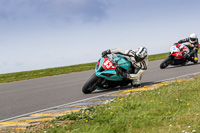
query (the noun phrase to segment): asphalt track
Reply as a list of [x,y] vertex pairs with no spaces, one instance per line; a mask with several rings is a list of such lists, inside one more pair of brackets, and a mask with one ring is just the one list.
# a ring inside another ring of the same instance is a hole
[[[118,89],[113,90],[101,91],[95,91],[94,93],[85,95],[81,90],[83,85],[86,81],[94,72],[94,69],[89,71],[81,72],[61,75],[42,78],[27,80],[15,82],[10,83],[0,84],[0,121],[17,116],[56,106],[73,102],[92,97],[105,94],[111,91],[118,91]],[[149,66],[147,71],[143,75],[142,79],[142,83],[145,84],[180,76],[198,72],[200,72],[200,64],[193,65],[195,64],[189,64],[185,66],[177,67],[168,67],[167,69],[161,70],[159,67],[161,60],[149,62]]]

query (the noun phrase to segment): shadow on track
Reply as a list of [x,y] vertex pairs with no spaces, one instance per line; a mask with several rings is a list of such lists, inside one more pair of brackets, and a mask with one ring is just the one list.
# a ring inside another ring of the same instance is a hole
[[130,85],[125,86],[121,86],[113,88],[103,89],[96,91],[96,90],[92,93],[90,94],[96,94],[106,92],[117,91],[122,90],[135,89],[143,87],[147,85],[152,85],[156,83],[154,82],[143,82],[140,87],[133,87]]
[[[166,69],[172,69],[182,67],[186,67],[190,66],[199,65],[200,63],[199,61],[198,63],[194,64],[191,63],[186,65],[176,65],[178,66],[174,65],[169,65],[169,67],[165,68]],[[164,70],[164,69],[163,69],[163,70]]]

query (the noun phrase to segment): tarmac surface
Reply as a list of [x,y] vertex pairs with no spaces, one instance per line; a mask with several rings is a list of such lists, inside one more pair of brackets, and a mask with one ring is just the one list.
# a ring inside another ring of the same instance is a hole
[[[84,102],[87,101],[85,105],[91,105],[88,101],[92,99],[91,104],[97,104],[114,97],[108,94],[114,93],[118,95],[122,91],[126,91],[131,89],[130,86],[123,88],[119,89],[105,90],[96,90],[94,93],[85,95],[81,90],[83,85],[89,77],[93,74],[94,70],[89,71],[67,74],[61,75],[42,78],[28,80],[15,82],[10,83],[0,84],[0,128],[13,127],[13,125],[8,126],[11,123],[7,123],[7,124],[2,122],[10,122],[14,120],[14,126],[17,118],[18,119],[28,120],[25,118],[33,118],[29,121],[29,125],[34,118],[38,121],[45,119],[46,120],[52,119],[56,116],[63,115],[63,113],[56,113],[64,110],[64,113],[68,112],[77,111],[84,107],[76,104],[80,103],[84,105]],[[149,62],[149,67],[147,71],[143,74],[142,80],[143,86],[154,85],[155,84],[160,84],[161,82],[157,82],[155,81],[167,80],[176,80],[171,78],[192,74],[188,76],[195,75],[199,72],[199,64],[189,64],[185,66],[177,67],[170,67],[161,70],[159,67],[161,60]],[[54,117],[49,117],[48,110],[51,110],[50,115]],[[54,112],[54,115],[52,114],[52,110],[57,110]],[[43,117],[44,116],[48,116],[48,118],[41,117],[41,113]],[[135,91],[138,89],[132,89]],[[97,100],[93,99],[97,98]],[[36,114],[40,113],[40,115]]]

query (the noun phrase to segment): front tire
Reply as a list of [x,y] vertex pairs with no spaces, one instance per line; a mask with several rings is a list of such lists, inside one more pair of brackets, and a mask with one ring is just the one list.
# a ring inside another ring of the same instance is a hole
[[87,82],[83,85],[82,90],[82,91],[84,94],[88,94],[92,92],[96,89],[96,85],[98,80],[98,78],[95,73],[86,81]]
[[163,61],[162,62],[160,65],[160,68],[163,69],[165,69],[168,65],[169,67],[169,65],[171,62],[171,58],[169,56]]

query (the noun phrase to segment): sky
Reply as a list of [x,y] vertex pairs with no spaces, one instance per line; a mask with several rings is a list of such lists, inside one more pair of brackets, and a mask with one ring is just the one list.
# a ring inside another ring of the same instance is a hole
[[86,63],[95,62],[101,57],[101,52],[108,49],[119,48],[126,50],[129,49],[136,49],[141,46],[147,47],[149,55],[158,53],[169,52],[170,46],[174,43],[189,36],[191,33],[195,33],[200,36],[200,0],[0,0],[0,74],[25,71],[42,69]]

